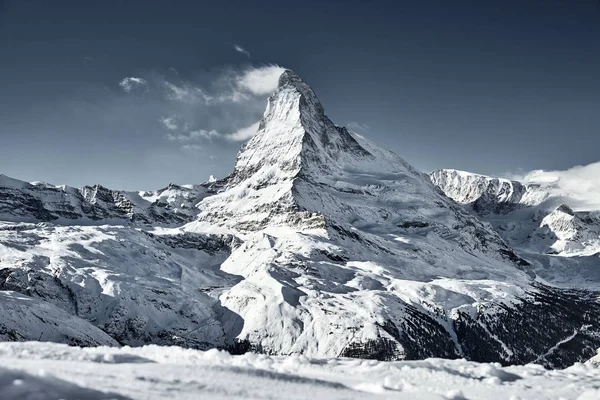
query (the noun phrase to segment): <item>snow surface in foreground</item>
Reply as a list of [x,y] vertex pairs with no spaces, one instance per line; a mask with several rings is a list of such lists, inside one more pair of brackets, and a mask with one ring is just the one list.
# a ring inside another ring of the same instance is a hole
[[163,399],[167,398],[188,399],[221,399],[225,398],[262,399],[342,399],[387,398],[410,399],[565,399],[591,400],[600,398],[600,370],[591,364],[577,364],[564,370],[546,370],[538,365],[502,367],[496,364],[483,364],[461,360],[430,359],[421,361],[382,362],[369,360],[347,359],[316,360],[300,356],[271,356],[251,354],[236,356],[215,350],[205,352],[175,347],[148,346],[137,348],[77,348],[59,344],[34,342],[18,343],[0,343],[0,399]]

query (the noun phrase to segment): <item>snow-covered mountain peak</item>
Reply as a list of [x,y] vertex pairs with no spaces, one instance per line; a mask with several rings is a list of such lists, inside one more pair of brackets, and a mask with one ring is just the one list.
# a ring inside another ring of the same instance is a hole
[[316,170],[327,173],[331,171],[331,164],[339,163],[345,152],[373,159],[371,154],[357,142],[356,138],[346,129],[335,126],[325,115],[323,107],[311,87],[292,71],[286,70],[280,77],[277,90],[270,98],[256,134],[242,149],[238,155],[235,171],[231,178],[235,184],[260,170],[265,176],[255,176],[260,180],[266,176],[271,177],[274,166],[288,178],[296,177],[301,171]]
[[305,103],[311,107],[317,114],[323,115],[324,111],[323,107],[311,87],[302,80],[296,73],[291,70],[285,70],[281,75],[278,82],[278,87],[277,91],[286,90],[294,90],[301,94]]
[[113,190],[98,184],[76,188],[64,185],[58,186],[41,182],[26,182],[0,174],[0,219],[7,221],[20,222],[50,221],[66,225],[77,223],[94,224],[105,223],[110,221],[138,225],[165,225],[180,224],[193,219],[197,212],[195,205],[203,198],[211,194],[213,183],[181,186],[172,184],[163,189],[145,192],[133,192]]
[[547,214],[540,223],[540,227],[547,228],[555,239],[551,246],[551,252],[556,254],[568,256],[576,255],[581,256],[598,254],[600,247],[600,224],[594,219],[594,213],[581,212],[577,213],[563,203],[553,211]]
[[[292,71],[287,70],[281,75],[277,90],[270,98],[256,134],[242,148],[238,155],[234,171],[226,180],[227,184],[224,193],[207,199],[200,205],[202,219],[215,222],[213,217],[218,216],[219,221],[225,219],[243,225],[251,220],[262,221],[258,224],[248,224],[255,227],[263,227],[266,222],[274,219],[287,221],[291,213],[307,211],[310,207],[301,206],[297,200],[302,191],[299,187],[299,181],[331,183],[331,178],[343,175],[343,170],[349,167],[381,171],[381,161],[390,161],[390,157],[374,162],[376,157],[345,128],[339,127],[325,116],[322,105],[311,88]],[[387,163],[387,173],[391,164],[404,165],[404,161],[396,156],[397,160]],[[291,219],[298,220],[297,214]]]
[[3,174],[0,174],[0,188],[22,189],[27,188],[33,186],[32,184],[9,177]]
[[[176,344],[197,348],[218,347],[239,351],[251,350],[271,354],[298,354],[317,357],[359,357],[389,360],[434,357],[463,358],[508,363],[538,362],[551,366],[565,366],[591,357],[600,344],[600,322],[589,316],[600,314],[596,294],[563,290],[532,281],[538,272],[548,271],[559,253],[570,255],[590,254],[600,248],[599,215],[559,210],[543,221],[524,207],[515,210],[527,214],[498,230],[512,240],[521,223],[531,228],[516,244],[529,241],[544,251],[551,246],[552,254],[515,253],[491,226],[441,193],[428,178],[397,155],[331,122],[312,89],[293,72],[285,71],[254,136],[239,152],[234,172],[227,177],[198,185],[173,185],[156,191],[130,192],[112,190],[96,185],[79,189],[27,183],[0,176],[0,250],[0,289],[6,299],[0,302],[0,340],[58,340],[71,344],[117,342],[134,346],[145,343]],[[518,184],[475,175],[462,181],[471,185],[464,195],[509,204],[519,198]],[[593,271],[572,269],[571,273],[594,278]],[[28,307],[37,318],[22,320]],[[589,255],[590,266],[597,267],[597,259]],[[86,335],[73,335],[74,327]],[[462,179],[467,173],[453,174]]]
[[[268,227],[285,227],[297,232],[319,229],[330,239],[369,241],[374,249],[384,246],[396,247],[398,242],[389,233],[417,235],[419,241],[424,235],[440,241],[431,246],[441,246],[445,251],[459,243],[470,252],[484,252],[494,258],[523,264],[502,241],[498,235],[441,194],[429,180],[428,176],[417,171],[397,155],[335,124],[322,112],[322,108],[312,89],[290,70],[281,76],[277,91],[270,97],[266,111],[256,134],[239,152],[234,172],[227,178],[224,191],[206,198],[199,205],[199,227],[206,223],[231,228],[235,231],[247,233],[260,231]],[[370,257],[364,253],[357,255],[360,259]]]
[[573,281],[578,284],[596,282],[600,276],[597,271],[597,256],[600,252],[600,225],[599,212],[578,209],[581,202],[555,180],[522,182],[485,176],[468,172],[445,169],[434,171],[430,176],[431,181],[447,195],[494,226],[501,236],[532,263],[536,272],[544,279],[564,282]]
[[446,195],[461,204],[472,204],[478,213],[498,212],[505,211],[506,208],[522,202],[527,191],[525,186],[519,182],[501,178],[497,178],[451,169],[440,169],[431,173],[430,177],[432,182],[443,190]]
[[570,216],[574,216],[575,215],[573,210],[568,206],[564,204],[561,204],[561,205],[557,207],[555,211],[558,213],[562,213]]

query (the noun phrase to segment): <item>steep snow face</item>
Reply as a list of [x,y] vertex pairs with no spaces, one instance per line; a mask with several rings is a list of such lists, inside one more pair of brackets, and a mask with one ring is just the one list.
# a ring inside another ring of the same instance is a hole
[[[205,348],[225,345],[225,335],[213,307],[218,306],[217,296],[240,279],[221,272],[218,267],[228,256],[232,243],[232,237],[214,235],[184,234],[169,230],[159,230],[154,234],[123,226],[65,226],[4,223],[0,225],[0,294],[14,299],[3,301],[3,315],[0,319],[0,326],[5,325],[13,340],[53,340],[80,345],[117,344],[108,335],[122,344],[139,345],[147,343],[176,344]],[[5,291],[14,291],[30,296],[29,300],[18,298]],[[95,332],[101,332],[103,341],[94,337],[91,324],[96,325]],[[57,328],[55,323],[62,319],[65,323]],[[40,337],[31,337],[37,333],[45,333]],[[17,318],[17,312],[22,312],[23,318]],[[80,337],[74,334],[79,329]]]
[[509,212],[521,206],[537,206],[543,204],[547,207],[556,207],[566,200],[575,203],[575,199],[569,198],[568,193],[563,192],[551,182],[540,183],[534,182],[523,183],[518,181],[486,176],[468,172],[449,169],[439,169],[430,174],[431,181],[437,186],[449,197],[461,204],[470,204],[480,214]]
[[582,256],[600,253],[600,214],[597,212],[582,214],[584,213],[575,213],[572,209],[565,205],[561,205],[542,219],[540,227],[547,227],[557,240],[552,245],[552,249],[557,253],[563,255],[577,255]]
[[201,202],[198,220],[232,228],[241,232],[259,231],[267,226],[286,226],[296,230],[311,229],[325,229],[328,236],[348,236],[347,230],[353,229],[391,243],[396,241],[390,236],[418,233],[432,238],[433,247],[447,249],[446,241],[455,246],[458,238],[464,249],[504,260],[512,252],[497,234],[440,194],[425,175],[417,171],[398,156],[332,123],[325,115],[322,106],[312,89],[290,70],[281,75],[277,92],[271,97],[257,133],[242,149],[238,155],[235,169],[228,179],[224,191]]
[[474,205],[479,211],[484,212],[498,211],[502,205],[510,207],[525,201],[524,196],[527,192],[527,188],[519,182],[505,179],[493,178],[481,175],[456,170],[444,169],[432,172],[430,176],[432,182],[443,190],[446,195],[459,203],[464,204],[475,203]]
[[28,183],[1,175],[0,180],[0,220],[18,222],[52,221],[65,224],[76,223],[96,224],[100,221],[155,225],[181,224],[194,218],[197,212],[194,206],[210,193],[215,183],[185,187],[171,184],[165,189],[149,192],[131,192],[110,190],[99,185],[84,187],[80,189],[66,186],[55,186],[44,183]]
[[331,167],[334,163],[344,161],[338,158],[349,149],[363,155],[371,157],[346,130],[337,128],[324,116],[323,109],[311,88],[291,71],[285,71],[280,78],[278,91],[269,99],[266,110],[257,132],[238,154],[235,169],[229,178],[225,191],[202,202],[200,206],[201,213],[199,219],[235,227],[240,230],[255,230],[263,228],[268,224],[274,225],[287,224],[311,226],[323,224],[309,212],[302,210],[295,198],[296,181],[304,177],[331,173]]
[[[505,362],[540,361],[548,365],[565,363],[563,350],[545,355],[544,346],[552,347],[563,333],[551,327],[559,318],[550,305],[544,298],[546,289],[530,287],[526,261],[517,256],[493,230],[438,191],[427,176],[416,171],[400,157],[330,122],[312,90],[290,70],[283,74],[256,133],[239,154],[234,172],[227,179],[223,191],[200,202],[198,219],[183,229],[201,232],[219,226],[245,240],[221,266],[221,270],[244,279],[220,296],[221,305],[231,313],[220,320],[231,339],[256,351],[279,354],[298,353],[321,357],[345,355],[388,359],[424,357],[430,355],[449,357],[482,357]],[[510,339],[510,332],[524,323],[517,308],[550,317],[546,320],[527,320],[527,324],[549,327],[541,347],[529,343],[525,333],[521,342]],[[574,316],[575,324],[568,329],[580,329],[580,316]],[[573,301],[556,293],[560,303]],[[584,343],[585,354],[590,354],[590,347]],[[502,333],[490,333],[501,327]]]
[[[47,302],[24,295],[20,293],[8,291],[0,291],[0,341],[48,341],[66,343],[70,345],[89,346],[118,346],[117,342],[106,333],[86,321],[71,314]],[[0,275],[5,275],[7,270],[0,270]]]

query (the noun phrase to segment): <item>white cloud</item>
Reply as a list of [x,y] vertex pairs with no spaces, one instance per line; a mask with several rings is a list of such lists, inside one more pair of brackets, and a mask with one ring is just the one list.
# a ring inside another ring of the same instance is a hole
[[[181,149],[197,151],[200,147],[205,147],[222,145],[226,142],[242,142],[252,137],[258,129],[258,120],[264,112],[267,96],[276,90],[280,75],[285,69],[276,65],[267,65],[258,67],[228,68],[213,72],[201,71],[193,80],[173,71],[162,74],[149,72],[144,78],[126,77],[119,83],[125,92],[132,92],[142,87],[145,95],[130,99],[146,103],[149,109],[154,113],[152,119],[160,124],[162,137]],[[237,51],[246,51],[239,45]]]
[[[241,70],[230,70],[224,71],[215,79],[210,82],[207,89],[189,81],[181,79],[177,73],[177,83],[166,79],[162,76],[151,76],[148,81],[142,78],[132,77],[126,77],[118,84],[128,93],[132,91],[137,87],[145,86],[147,90],[162,97],[166,100],[191,104],[212,106],[224,103],[238,103],[255,101],[257,97],[270,94],[276,90],[279,78],[285,68],[275,65],[269,65],[260,67],[252,67]],[[245,51],[241,46],[240,50]]]
[[159,120],[163,125],[164,125],[166,129],[173,131],[178,129],[179,127],[177,123],[177,118],[175,117],[164,117]]
[[231,90],[223,93],[219,95],[219,96],[215,98],[215,103],[225,103],[229,102],[236,103],[241,103],[245,101],[252,100],[252,97],[245,93],[241,92],[235,88],[231,88]]
[[172,100],[180,101],[186,103],[198,103],[202,102],[206,104],[210,103],[213,99],[213,97],[208,95],[200,88],[188,83],[185,83],[180,86],[172,83],[165,80],[163,83],[164,88],[166,89],[166,93],[167,99]]
[[203,146],[196,144],[187,144],[182,146],[181,145],[181,149],[185,151],[196,152],[202,151],[203,150]]
[[124,91],[128,93],[132,91],[135,87],[145,86],[147,83],[144,79],[140,78],[132,77],[125,77],[119,84],[123,89]]
[[600,162],[598,162],[582,166],[576,166],[563,171],[553,171],[535,170],[528,173],[519,179],[526,183],[537,183],[549,187],[553,195],[570,197],[575,201],[568,206],[581,210],[595,210],[600,209]]
[[347,123],[347,127],[354,131],[364,132],[370,130],[370,126],[366,124],[362,124],[354,121],[351,121]]
[[244,141],[252,137],[257,132],[259,125],[259,121],[249,126],[240,129],[234,132],[226,134],[222,134],[213,129],[211,130],[201,129],[179,133],[167,133],[166,138],[171,141],[184,142],[192,142],[204,140],[224,139],[233,142]]
[[210,130],[198,129],[200,130],[191,131],[190,134],[193,138],[199,138],[211,140],[214,138],[216,138],[220,137],[220,133],[215,130]]
[[250,53],[246,50],[240,46],[236,44],[233,45],[234,50],[238,52],[243,54],[249,58],[251,57]]
[[244,141],[252,137],[257,132],[259,125],[259,121],[251,125],[240,129],[235,132],[228,134],[224,135],[225,138],[230,141]]
[[173,141],[185,142],[203,140],[210,140],[221,137],[221,134],[217,131],[213,129],[213,130],[198,129],[193,131],[185,132],[177,134],[170,133],[166,136],[168,140]]
[[261,67],[248,69],[237,77],[237,85],[242,89],[256,95],[262,95],[269,94],[276,91],[280,75],[285,71],[285,68],[275,65]]

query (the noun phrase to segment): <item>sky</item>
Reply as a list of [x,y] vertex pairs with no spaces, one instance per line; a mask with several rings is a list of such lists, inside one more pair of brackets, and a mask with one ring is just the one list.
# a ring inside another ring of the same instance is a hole
[[573,171],[598,180],[600,171],[600,0],[412,1],[229,1],[66,1],[0,0],[0,173],[21,179],[79,186],[98,183],[115,189],[144,190],[163,187],[170,183],[199,183],[211,176],[224,177],[232,170],[239,147],[250,137],[265,108],[267,98],[282,67],[294,70],[316,91],[328,115],[337,125],[344,125],[394,151],[425,173],[438,168],[452,168],[499,176],[531,176],[533,170],[545,170],[553,177]]

